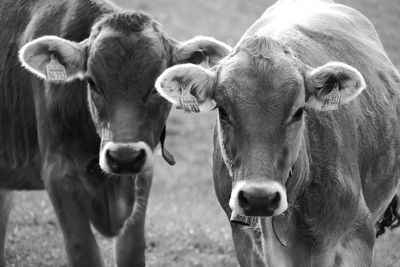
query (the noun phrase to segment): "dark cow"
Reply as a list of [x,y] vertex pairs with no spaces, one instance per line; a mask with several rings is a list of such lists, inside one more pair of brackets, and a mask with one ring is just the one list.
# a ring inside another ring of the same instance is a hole
[[[366,18],[354,9],[328,1],[306,0],[281,0],[267,10],[244,35],[230,55],[210,70],[191,64],[178,65],[166,70],[156,81],[156,89],[172,103],[179,106],[181,93],[190,94],[196,99],[200,111],[215,107],[219,110],[214,140],[214,163],[213,170],[215,189],[221,205],[230,219],[236,253],[241,266],[371,266],[375,238],[375,226],[394,196],[399,183],[400,167],[400,75],[388,58],[374,28]],[[395,199],[385,216],[385,222],[394,222],[396,203]]]
[[[147,201],[152,178],[152,152],[161,139],[161,147],[165,136],[165,124],[171,105],[168,101],[159,96],[154,88],[155,79],[164,69],[178,63],[189,62],[212,66],[221,58],[227,55],[231,48],[211,38],[197,37],[185,42],[178,42],[166,35],[156,21],[142,12],[124,11],[106,1],[79,0],[62,1],[44,0],[31,1],[21,0],[5,0],[0,3],[0,41],[2,48],[0,55],[0,189],[0,260],[4,266],[4,241],[12,190],[46,188],[58,217],[65,240],[69,264],[73,266],[96,267],[104,265],[90,227],[91,223],[102,234],[109,237],[119,236],[116,245],[116,262],[118,266],[144,266],[144,221]],[[162,155],[172,165],[173,157],[162,146]]]

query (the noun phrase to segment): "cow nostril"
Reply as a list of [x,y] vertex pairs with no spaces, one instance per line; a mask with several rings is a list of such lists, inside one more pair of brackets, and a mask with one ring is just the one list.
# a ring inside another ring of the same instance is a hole
[[115,153],[112,152],[114,151],[108,150],[105,152],[105,158],[106,156],[107,160],[112,162],[115,163],[117,157],[116,157]]
[[244,207],[248,206],[249,202],[248,204],[248,199],[246,198],[245,193],[244,191],[240,190],[238,193],[238,200],[241,206]]
[[146,155],[146,151],[144,149],[140,149],[137,154],[134,158],[134,161],[141,161],[145,159]]
[[279,192],[276,192],[270,202],[272,206],[273,205],[276,205],[280,203],[281,197],[281,196]]

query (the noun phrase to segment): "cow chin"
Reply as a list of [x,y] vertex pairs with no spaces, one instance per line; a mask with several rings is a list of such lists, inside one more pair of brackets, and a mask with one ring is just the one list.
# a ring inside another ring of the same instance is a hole
[[99,163],[100,166],[103,171],[109,174],[120,176],[135,175],[139,173],[147,171],[152,165],[152,158],[153,152],[149,145],[142,141],[138,142],[124,143],[117,143],[112,141],[108,141],[102,148],[100,152]]
[[265,216],[267,217],[274,216],[281,214],[287,210],[288,206],[286,191],[280,183],[274,181],[270,181],[261,183],[256,183],[244,181],[239,181],[234,187],[231,194],[229,205],[234,212],[246,216],[258,216],[256,217]]

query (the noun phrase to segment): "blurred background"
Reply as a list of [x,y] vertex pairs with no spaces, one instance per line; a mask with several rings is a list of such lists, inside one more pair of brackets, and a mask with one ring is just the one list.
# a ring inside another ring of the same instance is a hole
[[[195,115],[187,115],[173,109],[167,127],[167,147],[177,160],[177,164],[171,168],[158,155],[155,163],[155,176],[151,193],[147,216],[147,266],[217,267],[228,266],[238,266],[233,249],[228,220],[216,200],[211,177],[212,130],[216,116],[215,112]],[[182,41],[199,34],[213,36],[233,46],[243,33],[262,13],[270,5],[276,1],[269,0],[254,0],[250,1],[236,0],[113,0],[123,7],[143,10],[152,14],[155,19],[162,23],[164,30],[171,36]],[[9,266],[38,267],[50,267],[66,266],[66,258],[61,233],[47,195],[43,192],[18,192],[15,197],[8,232],[6,257]],[[392,61],[399,69],[400,65],[400,0],[337,0],[340,2],[356,8],[369,18],[376,27],[384,46]],[[377,241],[374,267],[400,266],[400,230],[388,232]],[[112,240],[99,237],[99,242],[108,266],[112,265]]]

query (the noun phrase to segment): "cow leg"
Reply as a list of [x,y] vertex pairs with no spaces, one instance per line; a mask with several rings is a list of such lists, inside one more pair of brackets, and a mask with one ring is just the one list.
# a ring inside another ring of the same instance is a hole
[[49,195],[63,233],[67,254],[69,266],[78,267],[84,267],[93,266],[100,267],[104,265],[101,254],[91,229],[88,217],[84,211],[84,203],[81,202],[82,196],[82,186],[74,170],[73,166],[61,158],[53,157],[51,164],[47,160],[43,170],[43,176],[46,189]]
[[138,175],[136,178],[135,189],[135,202],[133,212],[132,214],[125,224],[124,232],[118,237],[115,245],[116,257],[116,265],[119,267],[139,267],[145,266],[145,250],[146,246],[145,239],[145,220],[147,204],[152,181],[152,172]]
[[6,266],[5,265],[5,247],[6,233],[9,216],[12,205],[12,198],[13,192],[11,191],[1,190],[0,188],[0,267]]

